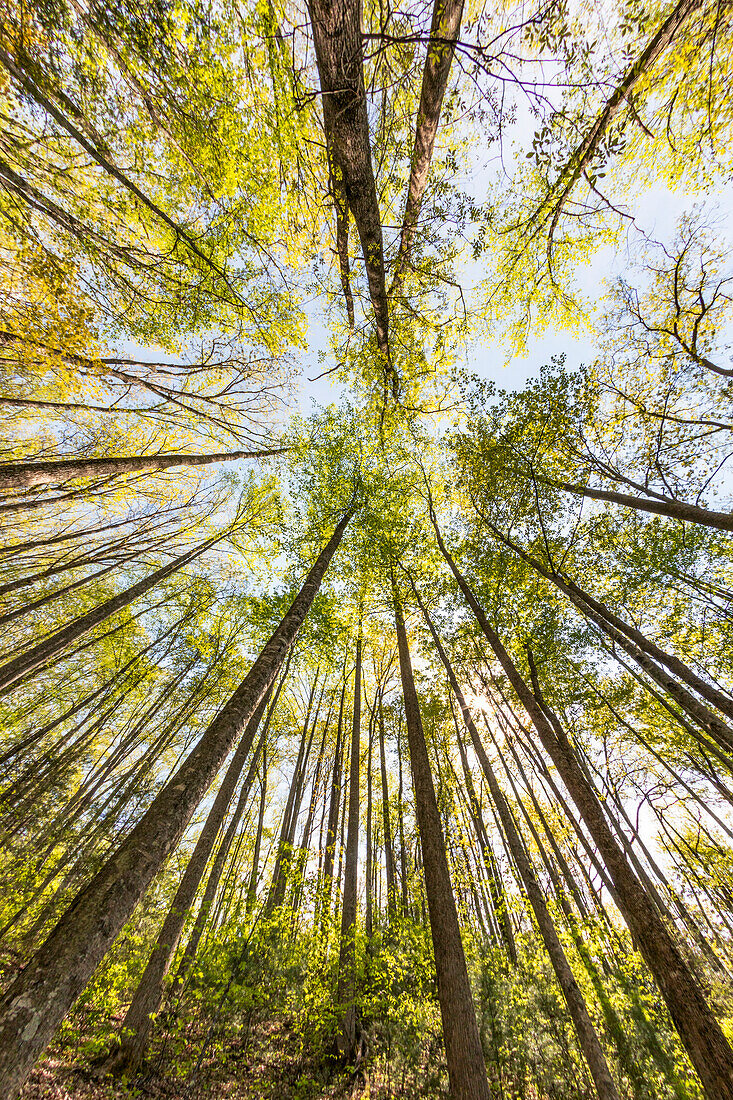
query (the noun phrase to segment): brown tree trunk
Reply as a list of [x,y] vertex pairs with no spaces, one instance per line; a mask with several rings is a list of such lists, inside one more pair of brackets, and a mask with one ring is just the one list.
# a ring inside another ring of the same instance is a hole
[[0,1094],[7,1100],[16,1098],[33,1065],[116,938],[157,872],[176,844],[234,744],[276,676],[306,616],[354,510],[346,512],[311,569],[301,589],[239,688],[219,713],[190,754],[158,794],[136,827],[105,863],[93,880],[82,890],[47,939],[7,991],[0,1005]]
[[367,805],[366,838],[365,898],[365,934],[368,942],[370,941],[373,933],[373,878],[372,823],[373,809],[372,786],[372,761],[373,735],[375,719],[376,700],[371,714],[368,731],[367,778]]
[[245,730],[220,786],[158,936],[152,952],[121,1026],[121,1043],[113,1058],[115,1070],[137,1072],[144,1058],[152,1025],[152,1018],[159,1008],[163,995],[163,985],[185,923],[246,760],[249,755],[255,735],[267,703],[267,693],[258,705]]
[[361,31],[362,10],[360,0],[345,0],[335,5],[321,0],[310,0],[308,6],[322,94],[324,124],[331,174],[340,181],[359,235],[376,325],[377,345],[385,360],[385,367],[396,385],[396,378],[391,370],[388,339],[389,327],[381,221],[372,162],[363,66]]
[[679,0],[649,40],[640,55],[636,57],[624,74],[586,135],[573,153],[559,180],[560,189],[553,191],[543,203],[551,216],[548,234],[548,255],[552,245],[553,236],[562,211],[574,187],[591,163],[615,116],[629,100],[635,86],[646,77],[658,58],[673,40],[679,28],[690,15],[702,6],[702,0]]
[[388,918],[394,912],[396,905],[396,882],[394,852],[392,844],[392,840],[389,807],[389,793],[388,789],[385,747],[385,736],[382,698],[380,693],[378,716],[382,805],[383,826]]
[[343,895],[337,1001],[343,1010],[341,1029],[337,1042],[340,1054],[346,1061],[358,1063],[361,1057],[361,1033],[356,1004],[356,943],[359,831],[360,809],[360,750],[361,714],[362,638],[360,625],[356,646],[356,658],[352,732],[349,777],[349,801],[343,883]]
[[[478,801],[469,768],[465,747],[456,723],[456,732],[463,772],[468,794],[470,812],[486,872],[492,905],[496,919],[509,959],[513,966],[517,965],[516,946],[504,888],[500,878],[496,873],[493,853],[479,808]],[[423,607],[423,613],[427,619],[427,613]]]
[[412,244],[428,179],[430,165],[439,124],[441,110],[462,18],[464,0],[435,0],[427,55],[423,74],[408,188],[399,246],[389,293],[390,297],[399,293],[408,267]]
[[6,463],[0,465],[0,490],[24,489],[49,484],[59,484],[74,479],[93,477],[115,476],[159,471],[180,465],[194,466],[209,465],[222,462],[277,455],[284,453],[284,447],[258,451],[239,451],[211,454],[188,455],[184,454],[171,455],[129,456],[83,459],[68,459]]
[[511,540],[506,538],[492,524],[491,529],[503,543],[513,550],[539,573],[563,592],[580,611],[598,625],[603,632],[632,657],[635,662],[681,706],[689,716],[727,750],[733,749],[733,729],[681,685],[686,684],[720,711],[733,719],[733,700],[700,677],[679,658],[663,650],[639,631],[619,618],[604,604],[593,597],[568,578],[540,562]]
[[733,514],[715,511],[696,505],[670,498],[657,499],[642,497],[610,490],[596,489],[587,486],[537,477],[538,481],[570,493],[592,499],[612,502],[631,509],[695,523],[724,531],[733,531]]
[[414,681],[408,642],[399,594],[393,576],[393,599],[410,757],[415,795],[416,814],[422,850],[425,881],[451,1094],[453,1100],[490,1100],[490,1093],[446,855],[445,844]]
[[246,915],[249,916],[253,909],[256,902],[259,871],[259,863],[264,824],[267,789],[267,767],[266,746],[263,746],[262,761],[262,773],[258,819],[250,878],[247,891],[245,910]]
[[292,858],[294,834],[300,807],[307,765],[315,729],[315,722],[309,734],[311,710],[317,686],[318,671],[311,687],[298,753],[294,767],[285,809],[283,815],[271,885],[264,912],[267,917],[284,903]]
[[286,665],[267,713],[265,721],[246,776],[242,786],[235,810],[219,846],[209,874],[199,909],[177,972],[170,996],[173,997],[183,981],[194,959],[216,895],[224,866],[244,811],[256,774],[260,758],[264,753],[265,741],[290,665],[291,650]]
[[620,910],[643,956],[655,978],[686,1049],[710,1100],[733,1100],[733,1053],[694,976],[656,909],[633,872],[623,851],[612,834],[597,796],[588,781],[566,736],[558,736],[490,624],[481,606],[445,546],[433,512],[432,516],[439,547],[504,672],[536,729],[543,747],[553,761],[611,876]]
[[320,901],[321,909],[321,919],[324,923],[330,914],[334,864],[339,818],[339,810],[341,794],[341,777],[343,750],[342,743],[344,702],[345,702],[346,681],[345,676],[341,692],[331,785],[331,793],[327,828]]

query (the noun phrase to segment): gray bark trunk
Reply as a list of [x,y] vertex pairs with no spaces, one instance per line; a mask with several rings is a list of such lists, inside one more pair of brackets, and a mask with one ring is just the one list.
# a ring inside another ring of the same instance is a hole
[[454,1100],[490,1100],[490,1093],[447,860],[444,839],[414,680],[407,636],[399,594],[393,579],[394,610],[410,757],[415,795],[415,806],[423,857],[423,866],[435,960],[439,998],[451,1095]]

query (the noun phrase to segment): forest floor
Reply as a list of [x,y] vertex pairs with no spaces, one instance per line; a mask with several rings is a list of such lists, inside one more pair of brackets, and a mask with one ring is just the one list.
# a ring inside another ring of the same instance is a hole
[[321,1066],[311,1065],[300,1056],[295,1035],[280,1023],[266,1023],[251,1032],[243,1058],[240,1042],[218,1047],[195,1071],[184,1076],[177,1074],[174,1059],[153,1058],[152,1068],[131,1083],[105,1076],[70,1048],[58,1048],[36,1067],[21,1095],[23,1100],[171,1100],[300,1100],[320,1099],[341,1100],[364,1093],[366,1081],[341,1072],[332,1076]]

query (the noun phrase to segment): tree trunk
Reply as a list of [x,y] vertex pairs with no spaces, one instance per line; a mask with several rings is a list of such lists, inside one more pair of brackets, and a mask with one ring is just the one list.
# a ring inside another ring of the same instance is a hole
[[367,809],[366,832],[365,904],[365,933],[368,943],[373,935],[373,887],[372,814],[373,809],[372,788],[372,761],[373,735],[375,719],[375,709],[373,709],[370,718],[368,733],[367,775]]
[[[733,699],[705,681],[676,656],[667,653],[635,628],[624,622],[604,604],[593,597],[568,578],[538,561],[515,543],[504,536],[492,524],[491,529],[503,543],[511,548],[540,574],[562,591],[579,610],[599,626],[602,631],[631,656],[634,661],[681,706],[690,717],[727,750],[733,749],[733,729],[692,695],[681,684],[686,684],[724,714],[733,718]],[[666,666],[667,672],[660,665]]]
[[411,164],[411,171],[398,251],[389,292],[390,297],[399,293],[408,267],[413,240],[426,188],[443,101],[455,49],[455,43],[459,35],[463,9],[463,0],[435,0],[430,31],[430,38],[423,75]]
[[396,882],[394,852],[392,842],[390,817],[385,748],[385,736],[382,698],[380,693],[378,720],[382,800],[383,829],[385,856],[385,864],[387,895],[387,904],[388,918],[394,913],[396,905]]
[[213,454],[128,456],[101,458],[19,462],[0,464],[0,490],[7,490],[36,487],[40,485],[59,484],[74,479],[161,471],[171,467],[184,465],[191,466],[209,465],[222,462],[277,455],[284,453],[284,447],[258,451],[237,451]]
[[264,827],[267,787],[267,769],[266,746],[263,745],[262,762],[262,775],[257,829],[252,860],[252,865],[245,906],[245,912],[248,917],[256,903],[261,845]]
[[346,684],[345,676],[340,701],[331,785],[331,791],[325,849],[320,901],[322,922],[326,921],[330,913],[334,864],[339,818],[339,811],[341,792],[341,776],[343,749],[342,744],[343,718]]
[[204,892],[190,936],[178,968],[170,996],[173,997],[183,981],[194,959],[216,895],[224,866],[248,799],[255,777],[261,755],[264,755],[265,741],[290,665],[291,650],[286,665],[271,703],[245,779],[243,783],[234,813],[220,844],[207,880]]
[[305,775],[315,727],[315,723],[311,731],[309,740],[310,715],[317,686],[318,671],[310,692],[298,753],[294,767],[285,809],[283,815],[271,885],[264,912],[265,916],[269,916],[284,903],[292,856],[294,834],[300,807]]
[[385,360],[385,369],[391,374],[388,339],[389,325],[381,221],[372,162],[366,96],[364,82],[360,0],[344,0],[336,5],[320,0],[310,0],[308,5],[322,96],[324,125],[331,172],[342,184],[359,235],[376,325],[377,345]]
[[267,693],[258,705],[245,730],[220,786],[163,924],[152,952],[121,1026],[121,1045],[113,1057],[115,1070],[137,1072],[144,1058],[152,1025],[152,1018],[157,1012],[163,997],[163,985],[185,923],[246,760],[249,755],[255,735],[266,706]]
[[670,498],[657,499],[641,497],[609,490],[597,489],[572,483],[556,481],[537,477],[537,481],[576,495],[580,495],[592,499],[612,502],[631,509],[695,523],[724,531],[733,531],[733,514],[715,511],[696,505]]
[[345,1061],[358,1064],[361,1058],[361,1034],[356,1003],[356,943],[360,794],[361,679],[362,673],[362,639],[360,626],[356,646],[356,658],[352,732],[349,777],[349,803],[343,883],[343,895],[339,966],[339,975],[337,999],[343,1011],[341,1031],[337,1039],[338,1050]]
[[410,757],[414,786],[416,814],[423,856],[424,874],[435,960],[438,990],[451,1094],[453,1100],[490,1100],[489,1088],[446,855],[445,844],[414,681],[408,642],[399,594],[393,577],[393,599]]
[[106,954],[158,870],[179,841],[187,825],[234,744],[276,676],[306,616],[353,512],[351,508],[342,518],[311,569],[301,589],[239,688],[219,713],[188,757],[163,787],[135,828],[106,862],[92,881],[83,889],[42,946],[7,991],[0,1005],[0,1095],[9,1100],[15,1099],[38,1057]]
[[532,908],[544,943],[571,1016],[579,1042],[595,1084],[599,1100],[620,1100],[609,1070],[599,1039],[589,1015],[585,1001],[564,952],[529,857],[514,821],[511,811],[503,795],[450,662],[424,605],[422,611],[430,630],[439,655],[447,673],[475,751],[485,777],[506,838]]

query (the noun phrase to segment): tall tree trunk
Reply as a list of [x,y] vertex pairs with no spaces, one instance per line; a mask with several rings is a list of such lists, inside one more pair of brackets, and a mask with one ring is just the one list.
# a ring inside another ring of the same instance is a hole
[[284,903],[292,856],[294,834],[299,812],[306,770],[315,727],[311,728],[309,740],[310,715],[317,686],[318,672],[312,684],[297,756],[289,789],[288,797],[283,815],[271,885],[265,908],[265,915],[269,916]]
[[0,1095],[9,1100],[16,1098],[35,1061],[94,972],[170,852],[174,849],[192,816],[232,748],[276,676],[304,620],[353,512],[353,508],[345,513],[311,569],[301,589],[239,688],[219,713],[188,757],[164,786],[133,831],[105,863],[93,880],[82,890],[47,939],[7,991],[0,1005]]
[[387,897],[387,906],[388,918],[393,914],[396,906],[396,882],[394,852],[392,844],[391,826],[390,819],[385,746],[385,736],[382,697],[380,692],[378,708],[378,719],[382,804],[383,827]]
[[376,704],[375,698],[375,705],[370,716],[368,731],[367,776],[367,809],[366,832],[365,904],[365,933],[368,943],[373,935],[373,887],[372,814],[372,754]]
[[331,789],[320,900],[322,923],[326,921],[330,914],[334,865],[339,819],[339,812],[341,793],[341,778],[343,749],[342,745],[343,719],[346,685],[345,675],[340,698],[336,740],[331,785]]
[[591,163],[616,115],[628,102],[635,86],[648,75],[656,61],[673,40],[681,25],[697,10],[702,7],[702,0],[680,0],[669,13],[625,72],[588,131],[574,151],[554,187],[541,206],[550,221],[548,232],[548,256],[551,250],[554,233],[562,211],[578,181]]
[[322,96],[324,125],[331,175],[339,180],[358,231],[376,325],[377,346],[384,359],[385,372],[391,376],[396,393],[397,379],[391,366],[388,341],[389,325],[381,220],[371,156],[368,113],[364,80],[361,29],[362,8],[360,0],[343,0],[338,4],[330,4],[321,0],[310,0],[308,5]]
[[439,547],[504,672],[536,729],[543,747],[553,761],[611,876],[620,910],[642,954],[658,984],[679,1034],[710,1100],[733,1100],[733,1053],[694,976],[656,909],[632,870],[624,853],[611,831],[596,793],[589,783],[565,734],[558,735],[503,646],[468,584],[446,548],[431,508],[431,514]]
[[460,27],[463,10],[463,0],[435,0],[427,54],[423,73],[407,197],[397,255],[389,293],[390,297],[399,293],[408,267],[413,240],[428,180],[430,165],[439,124],[441,110]]
[[636,510],[695,523],[725,531],[733,531],[733,514],[715,511],[696,505],[666,497],[656,499],[608,490],[598,489],[587,486],[537,477],[537,481],[576,495],[580,495],[591,499],[612,502]]
[[406,629],[398,590],[393,576],[393,599],[410,757],[414,786],[416,814],[423,856],[424,874],[435,960],[438,991],[452,1100],[489,1100],[490,1093],[446,855],[445,844],[414,681]]
[[604,604],[590,595],[569,578],[539,561],[511,540],[506,538],[492,524],[491,529],[499,539],[566,595],[576,607],[627,653],[658,684],[678,703],[689,716],[727,750],[733,749],[733,729],[697,699],[682,685],[686,684],[721,712],[733,719],[733,699],[707,682],[675,655],[667,653],[635,628],[624,622]]
[[256,902],[261,847],[264,825],[267,789],[267,767],[266,746],[263,744],[262,761],[262,774],[257,828],[253,853],[251,872],[247,892],[245,908],[245,912],[248,917],[253,909]]
[[338,1003],[343,1009],[341,1030],[336,1043],[342,1056],[348,1062],[358,1062],[361,1057],[361,1032],[356,1003],[356,937],[360,801],[361,682],[362,670],[362,640],[360,623],[356,647],[353,717],[349,777],[349,800],[343,886],[343,896],[339,962]]
[[19,462],[0,464],[0,490],[28,488],[50,484],[59,484],[73,479],[153,472],[183,465],[197,466],[244,459],[278,455],[284,453],[284,447],[258,451],[239,451],[211,454],[189,455],[185,454],[138,456],[125,456],[102,458]]
[[[517,965],[516,946],[504,888],[500,878],[496,873],[495,864],[491,847],[480,810],[468,763],[465,747],[456,722],[456,734],[464,777],[468,793],[470,811],[487,876],[491,901],[507,954],[513,966]],[[427,613],[423,607],[423,613],[427,619]],[[432,623],[428,621],[432,632]]]
[[398,727],[397,742],[398,774],[398,828],[400,843],[401,892],[402,906],[403,915],[409,915],[407,852],[405,840],[404,825],[403,798],[404,789],[401,738],[401,727]]

